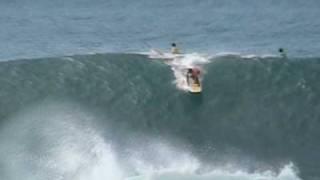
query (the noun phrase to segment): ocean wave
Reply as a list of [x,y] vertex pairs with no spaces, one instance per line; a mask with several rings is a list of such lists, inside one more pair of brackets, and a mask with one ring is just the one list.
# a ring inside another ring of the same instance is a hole
[[[1,175],[7,179],[14,179],[24,177],[24,179],[59,179],[82,180],[86,179],[95,180],[111,179],[116,180],[148,180],[191,179],[199,180],[214,179],[232,180],[234,179],[247,180],[299,180],[296,169],[292,163],[287,164],[277,172],[270,170],[263,170],[251,172],[246,172],[244,167],[240,167],[236,165],[223,167],[212,163],[210,168],[204,168],[201,161],[193,154],[180,143],[175,145],[167,140],[147,136],[142,138],[134,135],[123,149],[117,150],[117,146],[112,136],[107,137],[103,135],[102,131],[109,131],[112,127],[101,129],[92,121],[100,117],[74,103],[68,103],[67,101],[47,100],[47,101],[30,106],[12,117],[10,122],[6,124],[4,131],[1,131],[1,139],[2,145],[0,149],[1,154],[6,154],[0,157],[2,166],[5,167],[5,172]],[[27,171],[27,167],[33,167]],[[16,132],[13,137],[12,132]]]
[[[46,58],[1,62],[0,71],[0,112],[1,154],[6,154],[12,159],[16,159],[13,166],[9,165],[10,159],[1,156],[0,163],[5,179],[14,179],[17,173],[12,169],[20,168],[28,179],[37,179],[23,168],[31,166],[40,172],[39,177],[47,177],[43,173],[54,174],[53,178],[67,177],[78,179],[82,177],[107,177],[108,172],[114,172],[113,179],[122,178],[145,178],[151,176],[156,179],[169,177],[194,178],[202,179],[218,177],[226,178],[241,177],[245,179],[264,178],[285,179],[284,174],[288,174],[289,179],[305,178],[317,176],[318,163],[310,164],[310,159],[316,159],[318,136],[319,78],[319,58],[282,59],[277,57],[257,57],[251,58],[234,55],[215,56],[208,58],[198,54],[190,54],[183,58],[169,62],[158,59],[150,59],[147,55],[135,54],[96,54],[70,56],[58,58]],[[182,76],[176,76],[176,66],[184,68],[198,63],[204,71],[203,80],[203,92],[201,96],[194,96],[183,91],[173,83]],[[41,102],[49,99],[69,101],[82,107],[65,111],[69,106],[58,105],[48,110],[41,110]],[[41,116],[19,115],[26,107],[41,111]],[[107,166],[107,161],[114,161],[116,170],[105,171],[106,175],[100,175],[99,171]],[[146,157],[142,155],[143,150],[157,152]],[[34,148],[24,157],[25,148]],[[46,171],[42,171],[41,166],[51,164]],[[230,170],[225,168],[229,162],[234,167]],[[89,169],[97,162],[97,170]],[[142,147],[142,151],[132,145],[132,143]],[[61,169],[63,163],[69,170]],[[294,170],[296,168],[301,172],[297,175]],[[208,164],[217,167],[209,169]],[[150,145],[142,143],[149,140]],[[40,102],[40,106],[31,106]],[[285,166],[291,163],[295,166]],[[132,160],[126,162],[127,157]],[[82,164],[87,167],[82,169]]]

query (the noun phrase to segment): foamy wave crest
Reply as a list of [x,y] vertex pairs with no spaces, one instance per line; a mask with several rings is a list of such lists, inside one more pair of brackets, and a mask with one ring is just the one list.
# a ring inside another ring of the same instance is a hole
[[5,155],[1,157],[2,164],[5,169],[6,174],[2,175],[8,180],[15,179],[40,180],[45,179],[60,180],[64,179],[73,180],[103,180],[107,179],[118,180],[123,180],[123,174],[116,158],[116,156],[111,147],[99,134],[92,123],[94,117],[80,108],[72,104],[50,102],[30,107],[10,119],[10,123],[6,124],[6,130],[1,133],[1,139],[0,154]]
[[179,179],[188,180],[300,180],[300,179],[296,174],[291,164],[288,164],[283,168],[279,174],[275,175],[273,172],[269,171],[258,173],[249,173],[241,171],[237,171],[233,172],[222,170],[214,170],[208,173],[201,174],[193,172],[186,172],[172,171],[174,170],[168,171],[163,171],[153,172],[152,174],[145,176],[141,176],[133,178],[129,178],[126,180],[175,180]]
[[158,50],[152,50],[150,51],[149,56],[152,59],[157,59],[161,60],[165,63],[170,66],[174,74],[175,78],[174,83],[178,89],[185,90],[186,92],[189,88],[186,79],[187,68],[196,68],[200,70],[201,72],[200,80],[201,82],[204,76],[203,75],[205,74],[203,66],[208,63],[211,58],[210,56],[197,53],[183,54],[178,54],[164,53]]
[[192,180],[299,180],[293,164],[289,164],[285,166],[277,173],[270,171],[248,173],[240,168],[209,167],[202,162],[192,153],[184,145],[154,138],[148,136],[141,139],[141,137],[133,138],[131,144],[126,144],[120,149],[116,148],[115,142],[107,139],[100,134],[97,127],[92,123],[96,117],[76,106],[62,103],[49,103],[32,107],[13,117],[6,126],[6,130],[1,132],[0,143],[1,164],[6,173],[0,178],[9,180],[14,179],[40,180],[44,179],[61,180],[65,179],[72,180],[173,180],[181,179]]
[[193,54],[186,54],[180,57],[175,58],[171,61],[167,61],[167,63],[171,68],[174,74],[175,78],[174,82],[176,85],[178,89],[184,90],[188,90],[189,86],[187,84],[186,77],[187,69],[190,68],[195,68],[199,69],[201,73],[200,80],[201,82],[205,74],[204,70],[203,65],[207,63],[208,63],[210,58],[196,53],[191,53]]
[[140,146],[144,148],[132,149],[133,151],[129,160],[137,175],[125,178],[127,180],[175,180],[179,179],[184,180],[301,180],[297,175],[296,169],[292,163],[286,165],[277,173],[270,170],[249,173],[236,167],[231,168],[229,167],[217,167],[209,168],[202,164],[200,160],[195,157],[189,152],[180,148],[177,148],[167,143],[157,142],[154,139],[154,142],[150,144]]

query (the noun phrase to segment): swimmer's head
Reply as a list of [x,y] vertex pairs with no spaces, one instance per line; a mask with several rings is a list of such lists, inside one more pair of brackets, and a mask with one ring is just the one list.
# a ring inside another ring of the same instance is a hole
[[277,50],[281,53],[284,52],[283,48],[279,48],[279,50]]

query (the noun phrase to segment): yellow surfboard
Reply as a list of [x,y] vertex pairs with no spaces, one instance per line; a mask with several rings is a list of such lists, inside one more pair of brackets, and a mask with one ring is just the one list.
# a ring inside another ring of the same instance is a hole
[[189,92],[192,93],[201,93],[202,89],[200,82],[199,84],[197,83],[191,82],[191,84],[189,86]]

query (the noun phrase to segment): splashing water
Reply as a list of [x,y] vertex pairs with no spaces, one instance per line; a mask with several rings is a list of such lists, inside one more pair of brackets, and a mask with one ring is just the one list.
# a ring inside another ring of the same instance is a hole
[[32,180],[43,179],[51,179],[58,180],[62,179],[77,180],[103,180],[107,179],[118,180],[122,180],[122,173],[110,144],[109,144],[100,136],[91,123],[94,117],[76,106],[70,104],[56,103],[43,103],[38,106],[35,106],[21,112],[16,116],[12,117],[10,122],[6,126],[6,130],[1,133],[1,139],[0,154],[7,154],[1,157],[0,162],[5,168],[7,175],[3,175],[9,179],[28,179]]
[[113,148],[113,142],[100,135],[95,126],[91,123],[93,118],[97,118],[88,113],[84,113],[83,109],[76,108],[69,105],[59,103],[52,105],[41,105],[24,112],[17,116],[6,126],[7,130],[2,132],[0,153],[7,155],[0,158],[3,160],[2,165],[9,174],[4,178],[9,179],[18,179],[22,177],[25,179],[49,179],[60,180],[64,179],[75,180],[171,180],[179,179],[194,180],[299,180],[295,172],[293,164],[288,164],[277,174],[270,171],[250,173],[237,169],[233,171],[227,170],[223,168],[216,167],[211,170],[202,170],[203,164],[187,149],[183,149],[179,146],[150,137],[146,137],[148,141],[133,141],[134,146],[127,146],[128,154],[124,159],[119,158],[120,153]]
[[176,87],[181,90],[188,91],[190,87],[188,86],[186,78],[187,69],[190,68],[195,68],[199,69],[201,73],[200,76],[200,82],[201,82],[204,76],[204,70],[203,66],[209,62],[210,57],[206,55],[203,55],[198,53],[182,54],[178,54],[164,53],[160,51],[156,50],[151,50],[148,56],[152,59],[159,59],[163,60],[166,64],[170,66],[174,74],[175,78],[174,82],[172,83],[176,84]]

